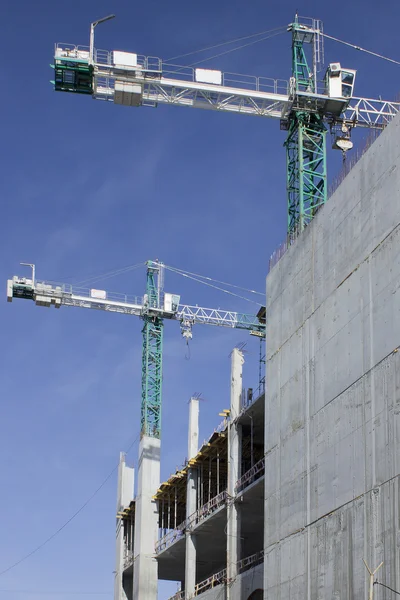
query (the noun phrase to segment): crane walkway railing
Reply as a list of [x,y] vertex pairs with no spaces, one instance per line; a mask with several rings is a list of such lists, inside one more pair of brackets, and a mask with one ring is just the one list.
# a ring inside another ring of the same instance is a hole
[[[198,596],[204,592],[217,586],[226,583],[227,579],[227,570],[225,568],[197,584],[196,583],[194,597]],[[239,561],[237,564],[238,573],[240,574],[262,563],[264,558],[264,551],[262,550]],[[178,591],[176,594],[169,598],[169,600],[184,600],[185,596],[185,591]]]
[[94,302],[99,301],[105,301],[121,304],[139,306],[143,306],[143,297],[113,292],[91,288],[82,287],[72,284],[38,280],[33,283],[31,279],[15,277],[13,279],[14,287],[31,287],[36,294],[48,297],[60,298],[68,300],[70,298],[77,298],[86,299]]
[[227,492],[225,490],[200,507],[186,519],[175,529],[171,530],[158,541],[155,549],[157,554],[163,551],[179,539],[183,537],[186,530],[191,530],[221,507],[225,505],[227,500]]
[[[231,88],[245,89],[256,92],[267,92],[287,96],[289,92],[289,80],[262,77],[236,73],[224,72],[220,72],[221,78],[219,85],[225,86]],[[196,83],[196,68],[188,66],[165,62],[158,57],[148,56],[137,54],[136,59],[137,65],[136,70],[140,70],[148,74],[152,73],[164,78],[182,81],[182,83],[189,82]],[[96,65],[102,72],[105,70],[109,76],[114,75],[114,60],[112,51],[97,49],[95,51],[95,61]],[[58,46],[67,46],[65,43]]]
[[257,480],[265,474],[265,457],[264,457],[250,468],[237,482],[235,488],[235,492],[238,493],[242,491],[248,487],[252,483]]

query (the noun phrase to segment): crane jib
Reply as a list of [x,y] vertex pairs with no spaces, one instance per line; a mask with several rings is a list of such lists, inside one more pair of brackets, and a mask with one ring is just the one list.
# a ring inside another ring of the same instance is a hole
[[257,315],[225,310],[185,305],[180,304],[168,310],[164,307],[156,308],[147,306],[142,297],[111,293],[104,290],[86,289],[63,283],[53,283],[23,278],[16,276],[7,282],[7,298],[10,303],[13,298],[31,299],[39,306],[51,307],[70,306],[82,308],[88,308],[137,316],[144,318],[147,315],[155,318],[175,320],[193,325],[198,324],[203,324],[241,329],[265,334],[265,323]]

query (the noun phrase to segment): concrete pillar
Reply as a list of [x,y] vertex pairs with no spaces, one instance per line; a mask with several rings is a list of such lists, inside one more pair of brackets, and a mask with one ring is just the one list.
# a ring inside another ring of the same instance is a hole
[[[128,507],[134,495],[134,469],[126,466],[124,453],[120,453],[120,461],[118,471],[117,502],[117,513]],[[123,588],[123,571],[124,559],[127,549],[124,540],[124,528],[122,519],[117,518],[116,523],[116,561],[114,587],[114,600],[126,600],[126,595]]]
[[143,436],[140,441],[139,452],[138,477],[138,490],[136,498],[135,515],[134,548],[133,583],[133,600],[157,600],[158,586],[158,567],[155,555],[155,546],[158,536],[158,514],[157,505],[153,498],[160,485],[160,440],[149,436]]
[[227,600],[229,600],[230,584],[237,578],[237,563],[240,559],[240,538],[241,534],[240,519],[240,513],[238,505],[234,502],[235,496],[235,485],[241,474],[242,433],[240,425],[237,425],[236,421],[241,409],[242,381],[242,374],[244,359],[242,352],[236,348],[232,351],[231,360],[231,394],[230,415],[228,423],[228,475],[227,490],[228,494],[227,517]]
[[[193,597],[195,592],[196,576],[196,536],[189,531],[186,531],[185,580],[185,600]],[[188,448],[188,459],[189,461],[195,457],[198,451],[199,429],[199,400],[196,398],[191,398],[189,408]],[[197,492],[197,470],[189,467],[187,482],[186,511],[186,517],[189,517],[196,510]]]

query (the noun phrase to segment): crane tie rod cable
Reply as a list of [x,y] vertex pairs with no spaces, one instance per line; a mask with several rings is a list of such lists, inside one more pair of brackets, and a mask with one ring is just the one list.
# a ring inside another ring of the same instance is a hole
[[178,59],[183,58],[195,54],[203,52],[219,47],[250,39],[260,36],[264,36],[264,35],[285,29],[285,27],[279,27],[269,30],[267,30],[233,39],[225,42],[221,42],[207,47],[189,52],[172,57],[168,58],[167,62]]
[[90,284],[122,274],[138,268],[143,266],[146,264],[143,262],[137,264],[128,266],[105,273],[89,277],[83,280],[77,282],[72,285],[77,285]]
[[190,275],[216,283],[217,283],[245,291],[250,293],[257,294],[261,296],[265,296],[265,294],[251,289],[246,288],[233,284],[218,280],[205,276],[174,267],[166,265],[165,264],[166,268],[174,269],[176,272],[183,273]]
[[254,41],[248,43],[228,50],[206,58],[197,61],[188,65],[175,65],[168,62],[164,60],[164,66],[171,67],[175,69],[171,72],[174,74],[179,73],[185,69],[194,67],[202,63],[219,57],[230,53],[247,47],[266,40],[270,38],[274,37],[285,32],[287,30],[283,28],[282,31],[260,38]]
[[327,38],[332,40],[343,44],[353,48],[360,51],[364,52],[379,58],[383,59],[392,63],[400,65],[400,61],[398,61],[382,55],[378,53],[368,50],[359,46],[339,39],[322,32],[320,34]]
[[250,46],[255,44],[266,40],[272,38],[285,32],[287,28],[283,28],[282,30],[260,38],[251,42],[225,51],[217,54],[210,57],[205,58],[190,64],[188,67],[193,67],[199,64],[230,53]]
[[175,269],[171,267],[165,266],[165,268],[182,276],[203,284],[210,287],[218,290],[241,299],[255,304],[261,307],[261,303],[245,297],[220,287],[207,282],[187,274]]

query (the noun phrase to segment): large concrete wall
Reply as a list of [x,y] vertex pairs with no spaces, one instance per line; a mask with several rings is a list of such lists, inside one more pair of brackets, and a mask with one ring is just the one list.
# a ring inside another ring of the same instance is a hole
[[[311,224],[267,276],[267,392],[265,414],[266,475],[265,479],[264,598],[284,600],[291,598],[358,600],[365,599],[367,579],[363,558],[374,568],[384,560],[377,579],[400,591],[400,350],[400,217],[400,120],[398,116],[366,153]],[[374,597],[379,600],[390,597],[383,587],[375,586]]]

